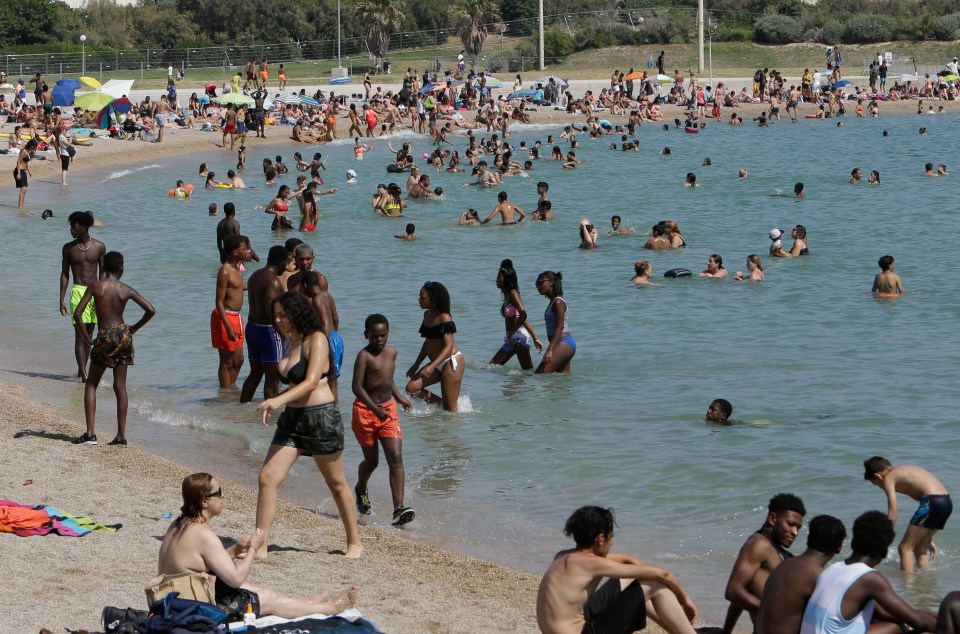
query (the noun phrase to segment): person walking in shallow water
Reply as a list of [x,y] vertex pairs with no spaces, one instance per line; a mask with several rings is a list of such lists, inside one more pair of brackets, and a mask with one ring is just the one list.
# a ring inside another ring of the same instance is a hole
[[[458,400],[466,362],[455,342],[456,325],[450,313],[450,297],[446,287],[438,282],[426,281],[419,291],[419,306],[424,309],[423,319],[419,332],[424,341],[416,360],[405,374],[410,380],[406,387],[407,393],[432,404],[442,404],[444,411],[458,412]],[[425,388],[440,382],[441,398]],[[421,368],[420,365],[426,358],[429,362]]]
[[570,371],[572,359],[577,351],[576,343],[569,331],[568,318],[568,307],[563,295],[562,276],[560,272],[545,271],[537,277],[536,286],[539,293],[550,300],[544,315],[545,325],[549,343],[542,360],[535,373],[566,373]]

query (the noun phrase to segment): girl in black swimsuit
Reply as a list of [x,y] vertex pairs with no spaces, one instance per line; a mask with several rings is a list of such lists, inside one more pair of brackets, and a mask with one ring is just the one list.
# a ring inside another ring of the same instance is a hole
[[294,292],[285,292],[272,303],[275,329],[286,338],[285,353],[277,368],[282,382],[291,386],[286,391],[261,403],[257,409],[262,413],[264,426],[274,411],[286,406],[277,423],[277,428],[259,475],[259,491],[256,514],[257,528],[263,532],[263,541],[257,557],[265,557],[271,527],[275,518],[278,488],[300,455],[312,456],[329,488],[343,522],[347,538],[346,557],[358,558],[362,551],[357,525],[357,513],[354,495],[346,479],[343,462],[344,430],[327,378],[330,371],[328,339],[322,331],[320,319],[304,295]]
[[[442,404],[444,410],[456,412],[465,367],[463,355],[458,349],[454,340],[456,326],[450,314],[450,299],[447,289],[440,283],[427,281],[419,291],[419,306],[425,310],[419,333],[425,339],[417,358],[405,375],[411,379],[405,389],[410,395],[434,404]],[[441,398],[424,388],[439,382],[441,387]],[[426,359],[430,360],[421,369],[420,364]]]

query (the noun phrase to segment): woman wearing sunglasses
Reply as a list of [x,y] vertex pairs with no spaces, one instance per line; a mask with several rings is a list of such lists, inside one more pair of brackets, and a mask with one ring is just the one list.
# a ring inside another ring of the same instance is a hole
[[255,559],[253,552],[264,542],[265,536],[257,532],[243,537],[227,549],[210,527],[211,521],[223,512],[225,505],[224,493],[221,482],[208,473],[196,473],[184,478],[182,485],[183,504],[180,516],[171,524],[164,537],[159,552],[158,575],[146,589],[149,602],[161,599],[170,592],[179,592],[182,598],[214,603],[229,613],[231,620],[240,620],[250,605],[254,614],[296,618],[313,614],[334,615],[354,606],[357,590],[351,587],[333,600],[324,595],[297,597],[288,597],[271,590],[252,586],[246,582]]
[[544,315],[546,331],[550,342],[535,373],[566,373],[570,371],[572,359],[576,352],[576,342],[569,332],[568,319],[568,307],[566,301],[563,297],[562,276],[560,272],[545,271],[538,276],[536,283],[536,287],[539,293],[550,300]]
[[277,367],[280,381],[290,386],[286,391],[258,405],[265,426],[272,412],[286,406],[277,422],[277,428],[259,475],[259,491],[256,515],[257,529],[263,531],[263,541],[257,550],[257,557],[266,557],[270,530],[275,518],[279,487],[300,455],[313,456],[336,504],[347,535],[346,557],[352,558],[360,557],[362,550],[357,524],[357,512],[353,493],[346,479],[343,462],[344,433],[342,421],[328,379],[331,371],[329,344],[318,315],[303,294],[287,291],[272,302],[275,329],[285,338],[285,352]]
[[[447,289],[438,282],[426,281],[419,291],[419,306],[424,309],[423,320],[419,332],[424,341],[416,360],[405,375],[411,379],[405,389],[410,395],[432,404],[442,404],[443,410],[457,412],[458,400],[465,367],[463,354],[457,348],[454,338],[456,326],[450,313],[450,298]],[[440,382],[441,398],[425,388]],[[420,365],[425,359],[429,362],[421,368]]]

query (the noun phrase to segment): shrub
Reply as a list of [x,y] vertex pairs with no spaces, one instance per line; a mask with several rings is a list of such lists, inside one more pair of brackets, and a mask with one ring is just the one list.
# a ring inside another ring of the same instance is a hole
[[740,42],[753,42],[754,30],[742,27],[726,27],[721,25],[713,41]]
[[808,43],[812,43],[821,42],[825,41],[823,35],[824,27],[815,27],[810,29],[809,29],[803,34],[802,38],[803,42]]
[[[507,72],[513,73],[520,72],[523,65],[521,62],[522,52],[515,49],[505,49],[487,57],[485,67],[494,73]],[[531,63],[536,62],[532,58]]]
[[936,17],[934,25],[934,37],[938,40],[951,40],[960,39],[960,12]]
[[882,42],[892,39],[894,24],[893,19],[887,16],[872,14],[861,14],[850,18],[844,26],[843,42],[852,44]]
[[576,41],[569,35],[560,31],[549,31],[544,34],[544,55],[550,57],[565,57],[576,51],[578,47]]
[[801,20],[789,16],[776,14],[770,14],[759,17],[755,23],[755,32],[758,41],[773,44],[782,44],[800,41],[803,27]]
[[825,23],[821,30],[821,37],[820,42],[831,45],[836,45],[842,41],[845,29],[843,24],[837,21],[831,20]]

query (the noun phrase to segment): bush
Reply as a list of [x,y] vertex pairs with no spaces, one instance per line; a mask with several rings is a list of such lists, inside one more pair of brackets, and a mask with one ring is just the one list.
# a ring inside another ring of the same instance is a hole
[[840,22],[831,20],[825,23],[821,30],[821,38],[819,41],[824,44],[835,45],[839,43],[843,40],[845,29],[844,25]]
[[843,42],[852,44],[882,42],[892,40],[894,25],[893,19],[887,16],[871,14],[861,14],[850,18],[844,26]]
[[934,37],[938,40],[946,41],[951,40],[960,39],[960,12],[936,17],[934,25]]
[[773,44],[780,44],[791,43],[800,41],[802,34],[803,24],[799,19],[784,15],[770,14],[759,17],[755,23],[755,32],[758,41]]
[[726,27],[721,25],[713,41],[722,42],[720,41],[731,42],[753,42],[754,33],[752,29],[740,27]]
[[803,42],[808,43],[824,42],[823,31],[824,31],[823,27],[815,27],[810,29],[809,29],[803,34],[802,38]]
[[644,25],[638,33],[641,37],[642,43],[661,44],[682,44],[688,41],[688,34],[697,27],[694,15],[688,11],[677,10],[668,12],[664,14],[647,17]]
[[569,35],[560,31],[549,31],[544,34],[544,55],[548,57],[565,57],[576,51],[578,47],[576,41]]

